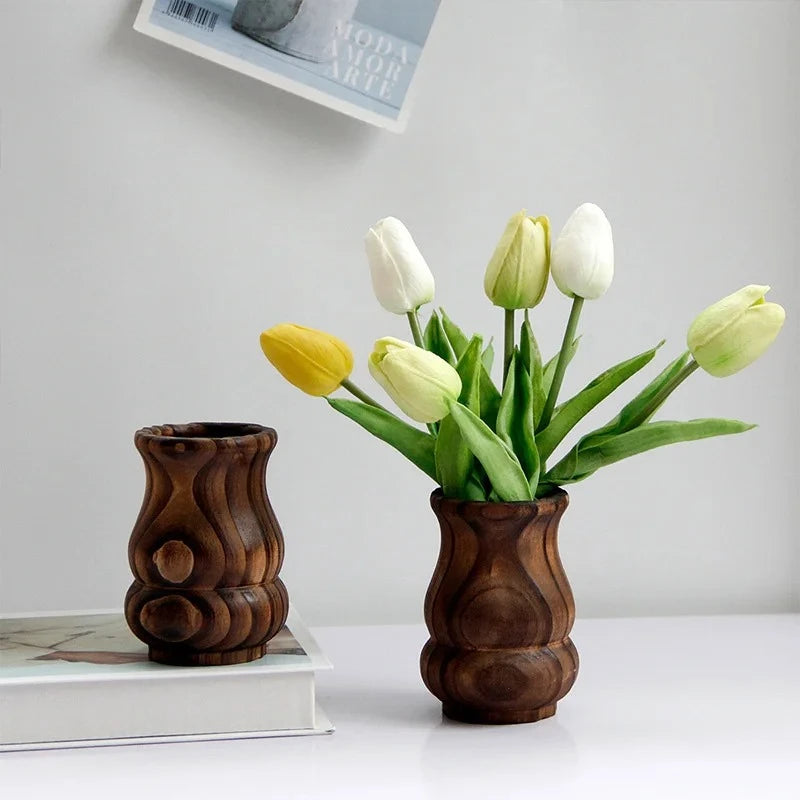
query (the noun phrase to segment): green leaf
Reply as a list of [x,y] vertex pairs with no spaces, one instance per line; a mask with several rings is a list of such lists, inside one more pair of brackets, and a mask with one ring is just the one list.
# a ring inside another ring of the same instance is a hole
[[486,501],[486,494],[480,481],[474,476],[470,476],[465,488],[463,495],[464,499],[472,501]]
[[563,439],[583,417],[624,382],[648,363],[654,357],[657,350],[663,343],[662,341],[658,346],[612,367],[598,376],[576,395],[564,403],[558,414],[554,415],[549,425],[537,434],[537,444],[541,461],[545,462]]
[[[436,469],[438,480],[446,497],[465,497],[467,485],[474,461],[474,456],[466,443],[456,422],[448,414],[441,422],[435,446]],[[482,338],[475,335],[459,360],[456,369],[462,381],[462,390],[459,401],[478,416],[480,412],[480,378]]]
[[[582,447],[597,444],[600,440],[610,436],[622,434],[638,426],[634,424],[639,416],[641,411],[647,407],[655,396],[681,371],[691,358],[688,349],[672,362],[628,403],[623,408],[617,416],[605,425],[585,435],[576,446]],[[646,423],[659,408],[654,408],[648,419],[642,420]],[[659,406],[663,404],[663,399]]]
[[327,401],[331,407],[356,422],[373,435],[392,446],[433,479],[437,480],[434,451],[435,441],[434,437],[410,425],[387,411],[358,401],[327,397]]
[[[522,323],[520,334],[520,351],[524,367],[531,379],[532,400],[534,419],[534,424],[538,425],[546,400],[546,394],[543,387],[543,370],[540,351],[531,326],[527,318]],[[550,381],[552,382],[552,375]]]
[[452,366],[456,366],[456,359],[444,331],[441,320],[434,310],[424,330],[423,339],[425,345],[425,349],[437,355],[446,361]]
[[493,340],[491,340],[483,352],[481,358],[485,371],[490,375],[494,361],[494,355]]
[[535,499],[539,499],[548,496],[553,492],[559,487],[557,485],[540,481],[536,489],[535,494]]
[[[480,415],[490,428],[494,429],[501,396],[490,375],[493,355],[491,345],[486,349],[489,354],[488,363],[483,359],[480,381]],[[440,324],[453,351],[460,360],[472,340],[467,337],[462,330],[449,318],[444,309],[440,307],[441,319]]]
[[523,501],[532,499],[531,488],[519,462],[511,449],[475,414],[459,403],[450,402],[451,415],[458,426],[469,448],[484,467],[491,482],[493,490],[499,498],[505,501]]
[[498,435],[515,453],[532,489],[538,484],[540,463],[534,435],[533,413],[531,380],[519,352],[515,347],[498,412],[496,431]]
[[493,430],[496,426],[496,419],[501,399],[501,395],[484,366],[482,367],[480,377],[480,415],[483,421]]
[[441,325],[457,359],[460,359],[468,347],[470,340],[466,335],[448,316],[443,308],[440,308],[441,318]]
[[697,440],[710,437],[744,432],[757,426],[736,420],[710,418],[687,421],[662,421],[645,424],[618,436],[609,437],[597,444],[578,451],[574,448],[543,477],[541,481],[559,485],[577,482],[587,477],[600,468],[637,454],[674,443]]
[[[549,393],[557,365],[559,355],[557,352],[543,367],[542,388],[546,398]],[[571,345],[565,353],[567,367],[574,357],[577,351],[579,342],[581,337],[577,336],[573,341]]]

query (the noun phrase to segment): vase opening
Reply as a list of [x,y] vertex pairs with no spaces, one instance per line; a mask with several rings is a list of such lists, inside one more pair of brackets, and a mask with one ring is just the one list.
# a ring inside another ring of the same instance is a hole
[[569,495],[562,487],[556,487],[547,495],[532,500],[510,501],[468,500],[460,498],[445,496],[440,486],[430,495],[430,503],[435,512],[438,508],[449,509],[451,513],[466,514],[471,512],[486,515],[524,514],[534,510],[539,513],[551,513],[557,509],[564,509],[569,504]]
[[196,423],[156,426],[141,429],[140,434],[151,437],[161,437],[173,439],[190,439],[194,440],[203,439],[213,440],[236,439],[267,433],[275,433],[271,428],[251,423],[204,422]]

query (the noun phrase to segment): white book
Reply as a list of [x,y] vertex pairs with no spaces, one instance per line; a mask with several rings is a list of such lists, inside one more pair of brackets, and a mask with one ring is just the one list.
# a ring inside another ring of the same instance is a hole
[[315,702],[315,672],[332,667],[292,607],[285,627],[270,641],[266,655],[256,661],[232,666],[176,667],[148,661],[147,646],[132,635],[121,613],[95,612],[1,617],[0,622],[0,750],[36,749],[214,739],[317,734],[332,732],[333,726]]

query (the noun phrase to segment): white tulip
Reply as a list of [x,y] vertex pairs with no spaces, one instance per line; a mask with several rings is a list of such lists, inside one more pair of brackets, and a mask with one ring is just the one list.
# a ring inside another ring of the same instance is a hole
[[372,376],[394,401],[403,412],[416,421],[427,423],[439,421],[449,413],[449,402],[458,401],[462,388],[462,382],[456,370],[447,362],[435,354],[407,342],[391,337],[384,337],[376,341],[367,365]]
[[605,293],[612,282],[614,269],[614,255],[612,231],[610,224],[603,211],[596,204],[584,203],[575,210],[567,221],[552,248],[550,268],[552,276],[560,291],[569,297],[579,297],[587,299],[597,299]]
[[406,314],[433,300],[435,286],[434,278],[426,262],[405,225],[393,216],[378,220],[369,230],[365,238],[365,245],[375,296],[385,309],[396,314]]

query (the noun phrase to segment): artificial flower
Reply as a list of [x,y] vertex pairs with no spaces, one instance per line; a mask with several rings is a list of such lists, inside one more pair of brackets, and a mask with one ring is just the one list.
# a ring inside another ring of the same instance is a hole
[[604,295],[613,280],[614,266],[614,250],[611,226],[603,211],[596,204],[584,203],[575,210],[565,224],[553,246],[550,265],[553,278],[560,291],[569,297],[578,297],[586,299],[596,299]]
[[261,348],[267,358],[286,380],[308,394],[315,396],[326,396],[338,388],[349,376],[353,368],[353,354],[346,343],[326,332],[290,323],[282,323],[262,332],[260,338]]
[[707,308],[696,317],[688,330],[687,345],[698,365],[714,377],[724,377],[734,374],[752,363],[767,349],[777,336],[784,322],[785,314],[784,308],[775,303],[765,302],[764,297],[771,287],[758,285],[748,285]]
[[376,341],[368,363],[370,373],[404,413],[418,422],[431,423],[440,420],[449,413],[448,402],[458,399],[462,386],[460,377],[453,367],[437,355],[404,341],[391,337],[385,337]]
[[487,267],[484,280],[484,289],[492,303],[507,310],[532,308],[542,300],[547,286],[550,263],[550,242],[549,221],[546,216],[530,218],[523,209],[510,219]]
[[433,300],[435,285],[434,278],[426,262],[405,225],[393,216],[377,221],[369,230],[365,238],[365,245],[374,292],[381,305],[387,310],[396,314],[406,314]]

